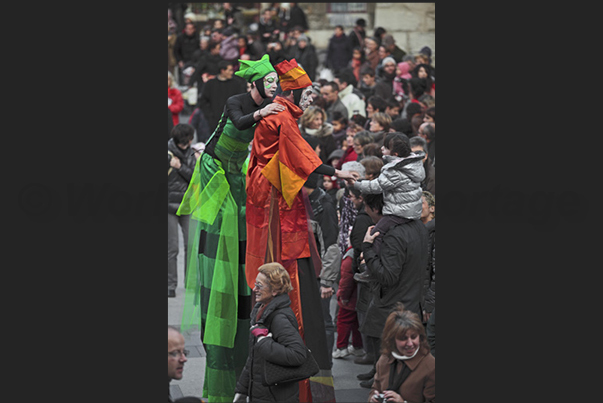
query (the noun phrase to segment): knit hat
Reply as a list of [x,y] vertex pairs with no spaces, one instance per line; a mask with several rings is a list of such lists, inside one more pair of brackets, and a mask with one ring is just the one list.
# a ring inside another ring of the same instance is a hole
[[398,63],[398,68],[400,69],[400,73],[399,77],[401,78],[408,79],[412,78],[411,74],[409,73],[410,67],[410,65],[406,62],[402,62]]
[[268,74],[272,72],[276,72],[269,59],[269,55],[265,54],[259,61],[243,60],[239,59],[240,67],[238,71],[234,73],[236,75],[245,79],[250,83],[254,81],[262,78]]
[[365,179],[366,175],[366,171],[364,165],[357,161],[349,161],[342,164],[341,170],[352,171],[357,172],[360,176],[359,180],[360,179]]
[[302,32],[302,35],[301,33],[297,39],[298,42],[304,40],[302,41],[306,41],[308,44],[309,40],[308,37],[304,34]]
[[289,61],[285,60],[275,66],[274,67],[279,77],[280,85],[283,92],[290,90],[301,89],[312,85],[312,82],[306,72],[298,65],[296,60],[294,58]]
[[397,64],[394,58],[390,56],[386,57],[385,57],[382,62],[382,66],[384,66],[389,63],[393,63],[391,64],[397,65]]

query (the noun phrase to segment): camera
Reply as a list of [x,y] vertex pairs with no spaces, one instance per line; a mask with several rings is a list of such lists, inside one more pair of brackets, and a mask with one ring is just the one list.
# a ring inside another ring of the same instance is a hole
[[376,398],[379,403],[384,403],[388,401],[386,400],[388,399],[384,398],[384,394],[382,393],[381,393],[377,395]]

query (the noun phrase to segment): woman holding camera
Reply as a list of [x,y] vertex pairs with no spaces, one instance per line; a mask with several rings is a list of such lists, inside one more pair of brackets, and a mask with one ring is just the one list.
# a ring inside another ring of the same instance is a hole
[[424,327],[421,320],[416,313],[404,310],[403,304],[399,303],[387,319],[383,330],[381,355],[376,365],[376,372],[369,399],[370,403],[391,402],[401,403],[422,402],[435,402],[435,358],[430,352]]
[[282,366],[295,366],[300,365],[305,361],[307,350],[299,333],[297,320],[291,306],[291,301],[288,294],[293,289],[289,275],[281,263],[273,262],[260,266],[253,291],[256,298],[256,303],[251,313],[251,328],[249,346],[249,357],[236,386],[234,402],[245,402],[248,395],[251,402],[299,402],[299,382],[287,382],[272,386],[266,386],[262,384],[264,380],[263,373],[264,361],[270,361]]

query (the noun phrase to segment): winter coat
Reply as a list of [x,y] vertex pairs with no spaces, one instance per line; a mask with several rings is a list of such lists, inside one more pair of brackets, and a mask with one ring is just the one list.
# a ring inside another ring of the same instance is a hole
[[370,69],[376,70],[380,60],[379,56],[378,51],[373,51],[366,54],[366,63],[372,68]]
[[360,30],[359,28],[353,28],[349,33],[347,37],[349,41],[352,48],[359,47],[364,48],[364,40],[366,36],[366,33],[364,29]]
[[358,156],[351,145],[350,147],[349,147],[345,150],[343,155],[339,161],[336,167],[336,169],[341,169],[343,164],[347,162],[353,161],[357,161],[358,157]]
[[[421,347],[418,353],[414,357],[404,361],[411,371],[407,378],[396,392],[406,401],[411,402],[435,402],[435,357],[431,355],[428,349]],[[376,372],[373,385],[369,396],[373,396],[376,392],[381,394],[389,385],[389,381],[391,365],[395,359],[391,354],[386,355],[382,353],[376,365]],[[400,360],[397,366],[397,371],[402,371],[402,366]]]
[[311,81],[315,81],[317,66],[318,68],[318,59],[316,51],[313,45],[307,42],[306,48],[302,49],[298,47],[295,53],[295,58],[298,64],[301,65],[304,70],[308,75]]
[[172,100],[172,103],[168,107],[172,114],[173,125],[176,126],[179,122],[179,116],[180,112],[184,109],[184,101],[181,93],[178,89],[174,88],[168,88],[168,98]]
[[393,82],[395,78],[395,73],[389,76],[386,72],[382,72],[380,77],[377,78],[377,82],[374,88],[374,94],[372,95],[378,96],[382,98],[387,101],[395,101],[393,87]]
[[397,64],[402,62],[402,60],[406,54],[407,53],[396,45],[394,45],[394,50],[392,51],[390,56],[393,57]]
[[424,167],[426,175],[421,185],[422,189],[428,191],[434,195],[436,195],[435,188],[435,168],[431,161],[429,159],[424,163]]
[[[362,252],[362,243],[368,227],[375,224],[365,210],[364,205],[362,205],[358,213],[350,234],[350,244],[352,245],[354,252],[354,259],[352,263],[352,271],[354,274],[360,272],[360,255]],[[357,285],[357,295],[356,310],[360,312],[366,312],[368,308],[371,298],[370,289],[368,283],[359,282]]]
[[363,242],[362,246],[364,259],[370,274],[375,280],[371,283],[371,291],[372,297],[366,312],[366,319],[359,329],[363,334],[380,339],[386,319],[397,302],[402,302],[406,310],[414,312],[421,316],[421,297],[425,271],[427,263],[427,231],[424,224],[419,220],[412,220],[405,223],[394,226],[385,233],[378,254],[373,247],[373,243]]
[[306,16],[304,11],[297,5],[290,7],[290,17],[288,21],[288,25],[289,29],[299,26],[303,28],[305,31],[309,29]]
[[256,341],[256,337],[250,334],[249,341],[249,357],[236,385],[235,392],[250,397],[251,402],[299,402],[299,387],[297,382],[282,383],[275,386],[266,386],[262,384],[264,377],[263,372],[264,362],[268,361],[285,366],[297,366],[302,364],[306,358],[307,350],[299,333],[297,320],[290,306],[291,302],[287,293],[277,296],[267,304],[259,319],[256,318],[262,304],[257,302],[251,313],[251,326],[258,324],[268,328],[272,336]]
[[435,218],[424,224],[428,232],[428,259],[426,268],[424,286],[422,307],[426,312],[431,313],[435,308],[435,232]]
[[179,207],[183,197],[189,185],[194,169],[196,162],[192,148],[188,146],[187,150],[183,150],[176,145],[173,139],[168,140],[168,151],[180,160],[181,165],[180,169],[171,168],[172,169],[168,176],[168,213],[175,214]]
[[354,273],[352,268],[352,264],[354,256],[354,250],[350,245],[343,258],[341,264],[341,276],[339,282],[339,286],[336,295],[339,308],[353,311],[356,309],[357,295],[357,289],[356,282],[353,277]]
[[192,60],[194,52],[200,48],[200,39],[199,34],[195,32],[192,36],[189,36],[184,33],[180,33],[177,37],[173,49],[174,55],[177,61],[178,62],[182,61],[186,63]]
[[338,220],[336,208],[330,196],[322,189],[318,187],[308,196],[313,212],[313,219],[309,220],[316,238],[318,248],[320,252],[322,267],[320,274],[320,282],[323,287],[333,287],[335,284],[339,275],[341,263],[341,254],[337,245],[338,231]]
[[354,111],[358,111],[358,114],[366,118],[366,109],[365,102],[357,95],[353,93],[353,85],[348,85],[345,89],[341,90],[338,94],[339,98],[346,108],[348,112],[348,119],[351,119],[354,115]]
[[350,42],[346,36],[342,34],[340,37],[334,35],[330,38],[327,51],[326,67],[331,69],[335,72],[347,67],[352,57],[352,48]]
[[318,139],[321,150],[319,156],[325,165],[328,161],[328,157],[337,147],[335,140],[332,134],[333,132],[333,128],[332,124],[326,122],[318,129],[314,129],[304,128],[300,125],[300,132],[304,138],[309,137],[314,137]]
[[238,38],[235,34],[225,38],[221,41],[220,55],[224,60],[233,61],[237,61],[239,55]]
[[330,123],[332,122],[333,115],[335,111],[337,111],[341,113],[344,117],[348,117],[349,113],[348,114],[348,110],[341,100],[341,99],[338,98],[333,102],[329,105],[326,107],[325,111],[327,114],[327,122]]
[[411,153],[408,157],[402,158],[391,156],[384,156],[383,158],[386,163],[382,168],[380,174],[376,179],[368,181],[367,180],[354,182],[354,187],[363,193],[370,194],[383,194],[383,204],[382,215],[393,215],[410,219],[419,219],[422,211],[422,190],[420,185],[425,176],[422,160],[425,155],[422,151],[415,154]]

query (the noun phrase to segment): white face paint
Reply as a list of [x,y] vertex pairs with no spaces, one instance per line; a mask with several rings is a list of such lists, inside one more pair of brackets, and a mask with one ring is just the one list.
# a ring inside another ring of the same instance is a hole
[[302,94],[300,101],[299,107],[303,110],[305,111],[306,108],[312,103],[314,99],[312,96],[312,87],[310,86],[305,89]]

